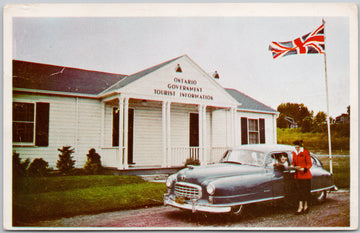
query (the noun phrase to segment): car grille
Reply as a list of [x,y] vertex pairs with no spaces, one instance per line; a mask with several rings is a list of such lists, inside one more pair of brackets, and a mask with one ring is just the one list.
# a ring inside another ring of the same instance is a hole
[[183,182],[177,182],[175,186],[175,195],[177,196],[181,196],[190,199],[200,199],[201,197],[201,186]]

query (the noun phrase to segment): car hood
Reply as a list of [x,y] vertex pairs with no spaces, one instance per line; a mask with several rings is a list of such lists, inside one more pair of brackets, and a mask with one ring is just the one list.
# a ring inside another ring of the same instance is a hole
[[265,168],[255,166],[239,164],[225,163],[221,163],[217,164],[202,166],[194,166],[190,168],[186,168],[178,172],[177,181],[190,182],[188,183],[200,184],[205,181],[209,181],[215,179],[224,177],[237,176],[243,176],[247,175],[263,173]]

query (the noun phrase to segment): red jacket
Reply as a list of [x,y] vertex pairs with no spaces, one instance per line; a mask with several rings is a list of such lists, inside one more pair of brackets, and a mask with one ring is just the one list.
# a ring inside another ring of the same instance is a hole
[[311,175],[310,168],[312,167],[312,163],[310,154],[308,150],[303,149],[298,153],[295,151],[292,152],[293,156],[293,160],[292,165],[294,166],[298,166],[305,169],[304,171],[300,171],[296,170],[294,177],[296,179],[311,179],[312,177],[312,173]]

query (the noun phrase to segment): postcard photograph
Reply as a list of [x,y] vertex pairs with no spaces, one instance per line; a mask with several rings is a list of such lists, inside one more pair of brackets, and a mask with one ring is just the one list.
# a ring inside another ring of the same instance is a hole
[[4,156],[4,228],[14,230],[310,230],[352,230],[358,228],[358,15],[357,4],[343,3],[250,4],[240,3],[159,3],[143,4],[46,4],[8,5],[4,6],[4,128],[3,132]]

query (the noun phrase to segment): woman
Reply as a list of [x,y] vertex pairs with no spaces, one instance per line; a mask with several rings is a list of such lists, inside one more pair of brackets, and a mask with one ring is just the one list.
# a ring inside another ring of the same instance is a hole
[[293,156],[293,160],[292,165],[295,169],[294,179],[295,179],[297,190],[298,197],[297,201],[299,202],[298,209],[295,214],[308,213],[309,210],[308,203],[310,197],[311,187],[311,181],[312,175],[310,171],[312,164],[310,155],[309,151],[306,150],[301,147],[302,141],[295,141],[294,144],[295,150],[292,152]]

